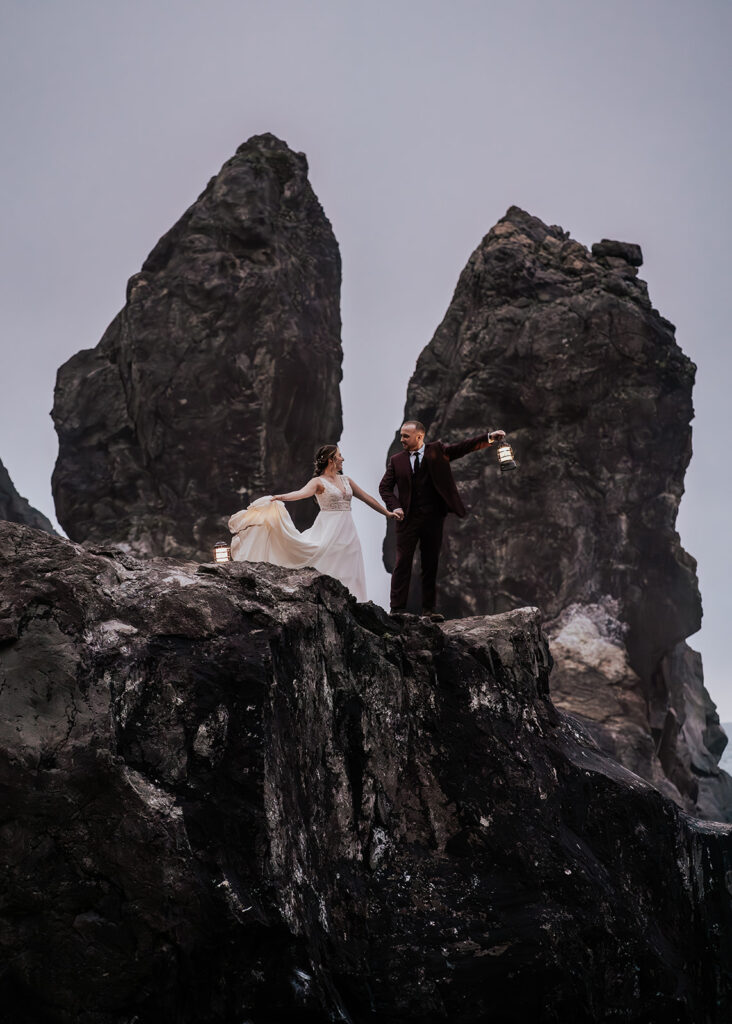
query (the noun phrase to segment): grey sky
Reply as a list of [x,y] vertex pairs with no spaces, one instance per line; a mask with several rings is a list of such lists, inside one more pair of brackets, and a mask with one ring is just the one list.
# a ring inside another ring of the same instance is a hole
[[[677,328],[678,342],[698,365],[693,459],[679,521],[683,545],[698,559],[705,614],[703,630],[691,642],[703,652],[706,682],[723,718],[732,720],[732,687],[726,653],[732,567],[726,514],[731,488],[728,453],[732,447],[729,260],[726,251],[732,228],[729,197],[732,6],[727,0],[498,0],[368,0],[214,0],[202,1],[0,0],[0,98],[3,216],[0,285],[0,453],[19,491],[48,516],[53,513],[49,482],[57,447],[49,416],[56,367],[80,348],[93,347],[123,302],[126,279],[240,143],[253,134],[269,130],[308,155],[313,186],[334,226],[343,257],[345,470],[374,493],[392,432],[400,422],[407,380],[448,305],[460,271],[482,236],[513,202],[589,245],[603,236],[641,243],[652,302]],[[373,599],[386,601],[387,578],[380,565],[381,517],[358,511]]]

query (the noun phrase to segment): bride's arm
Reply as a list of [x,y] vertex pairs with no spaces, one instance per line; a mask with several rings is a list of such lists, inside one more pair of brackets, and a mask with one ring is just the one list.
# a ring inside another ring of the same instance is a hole
[[402,518],[390,511],[356,484],[354,480],[349,477],[350,486],[353,492],[354,496],[364,502],[370,507],[388,518]]
[[273,500],[286,502],[299,500],[314,496],[316,493],[320,493],[325,489],[319,479],[314,477],[309,480],[307,484],[299,490],[277,495],[273,495]]

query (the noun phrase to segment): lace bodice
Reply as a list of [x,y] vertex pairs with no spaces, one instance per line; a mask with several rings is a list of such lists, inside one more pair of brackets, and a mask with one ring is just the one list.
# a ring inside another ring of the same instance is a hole
[[353,493],[348,477],[340,476],[339,480],[343,488],[322,476],[318,479],[326,489],[321,493],[315,496],[321,511],[350,511]]

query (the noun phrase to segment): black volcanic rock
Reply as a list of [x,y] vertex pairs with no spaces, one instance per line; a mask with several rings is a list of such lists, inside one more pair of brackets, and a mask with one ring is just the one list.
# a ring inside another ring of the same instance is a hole
[[732,1011],[732,917],[729,890],[732,828],[689,819],[654,789],[601,753],[571,718],[558,713],[547,696],[550,656],[534,608],[449,622],[398,624],[372,605],[357,605],[340,584],[316,573],[242,564],[216,566],[91,551],[19,526],[0,523],[0,955],[3,1016],[17,1024],[209,1024],[315,1022],[582,1024],[604,1020],[722,1024]]
[[431,437],[452,441],[499,425],[509,432],[520,470],[500,475],[494,456],[486,452],[457,461],[454,473],[471,512],[465,520],[450,519],[442,557],[438,601],[449,616],[487,615],[528,604],[541,608],[557,661],[551,687],[560,705],[585,716],[602,746],[690,810],[725,819],[732,816],[732,781],[719,771],[704,737],[718,750],[721,734],[716,711],[703,686],[700,667],[692,668],[683,642],[701,626],[701,604],[693,560],[681,547],[675,523],[691,449],[692,388],[695,368],[676,343],[673,326],[652,308],[645,283],[636,277],[643,257],[637,245],[603,239],[589,251],[563,231],[513,207],[480,243],[460,277],[451,305],[433,338],[421,354],[407,392],[405,415],[425,421]]
[[643,262],[641,247],[636,244],[604,239],[601,242],[593,244],[591,248],[592,255],[596,257],[605,257],[618,259],[627,263],[632,267],[638,267],[642,266]]
[[0,520],[5,520],[30,526],[52,534],[57,534],[49,520],[41,513],[31,506],[27,500],[19,495],[2,461],[0,461]]
[[[228,536],[226,518],[258,495],[301,485],[310,475],[314,450],[322,443],[339,440],[341,431],[340,256],[332,229],[308,181],[306,159],[269,134],[245,142],[173,228],[159,242],[128,286],[127,302],[95,349],[81,351],[59,370],[53,414],[59,438],[59,454],[53,478],[58,521],[75,541],[121,544],[133,554],[206,557],[213,543]],[[292,512],[300,527],[312,522],[316,506],[304,503]]]

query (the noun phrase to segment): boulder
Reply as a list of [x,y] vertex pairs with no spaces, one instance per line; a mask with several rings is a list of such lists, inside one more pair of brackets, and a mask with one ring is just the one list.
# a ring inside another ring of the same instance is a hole
[[723,1024],[732,1010],[732,906],[729,889],[732,827],[692,820],[650,785],[601,752],[577,720],[558,711],[548,696],[551,657],[534,608],[434,623],[390,618],[374,605],[357,605],[338,582],[316,573],[241,563],[218,566],[90,549],[17,525],[0,523],[0,864],[0,995],[5,1016],[16,1024],[209,1024],[346,1021],[496,1024],[666,1020]]
[[643,260],[641,247],[636,244],[604,239],[600,242],[593,244],[591,248],[592,255],[599,258],[604,257],[623,261],[636,268],[642,266]]
[[[74,541],[121,545],[139,556],[170,554],[206,559],[214,542],[228,537],[227,518],[259,495],[301,487],[311,474],[314,450],[322,443],[338,441],[341,431],[340,255],[331,227],[309,183],[306,158],[269,134],[245,142],[155,248],[128,284],[126,303],[95,348],[78,352],[58,372],[53,412],[60,447],[52,484],[59,521]],[[302,503],[292,514],[301,528],[314,520],[315,503]]]

